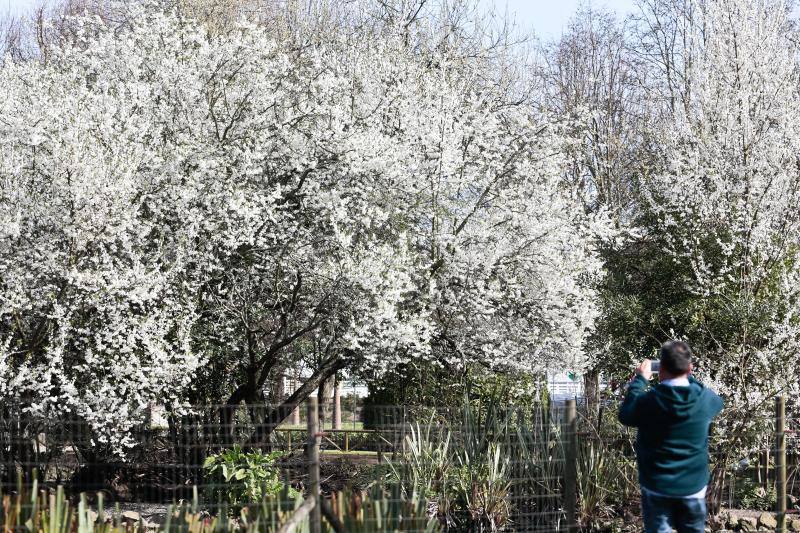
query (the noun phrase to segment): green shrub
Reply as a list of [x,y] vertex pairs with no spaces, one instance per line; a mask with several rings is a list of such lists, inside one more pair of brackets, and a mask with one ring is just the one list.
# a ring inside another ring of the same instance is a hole
[[774,485],[770,485],[767,490],[760,484],[748,478],[736,480],[735,489],[735,498],[738,502],[739,507],[750,510],[765,511],[770,511],[774,509],[777,501],[777,495]]
[[[283,456],[285,452],[274,452],[266,454],[259,451],[245,452],[238,445],[217,454],[207,457],[203,465],[208,491],[208,496],[212,501],[221,502],[237,507],[261,500],[264,496],[272,496],[280,494],[286,488],[280,478],[280,471],[275,465],[275,461]],[[293,498],[299,493],[289,486],[289,496]]]
[[480,365],[469,365],[461,372],[455,372],[437,363],[426,361],[416,361],[398,367],[378,378],[368,380],[369,394],[363,399],[361,418],[365,429],[377,429],[404,423],[414,420],[427,420],[436,415],[444,421],[458,415],[463,410],[464,402],[470,402],[473,410],[485,409],[498,402],[503,405],[514,404],[516,409],[530,413],[529,407],[542,400],[542,394],[547,395],[543,377],[524,373],[509,373],[490,371]]

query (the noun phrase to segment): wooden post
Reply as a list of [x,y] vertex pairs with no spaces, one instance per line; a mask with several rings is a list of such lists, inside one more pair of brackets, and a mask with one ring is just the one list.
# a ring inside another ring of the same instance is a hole
[[357,398],[356,391],[354,386],[351,393],[352,397],[352,404],[351,408],[352,416],[351,415],[352,421],[352,428],[357,430],[357,418],[356,414],[357,408]]
[[293,533],[302,523],[305,518],[311,513],[312,513],[314,508],[317,508],[313,498],[309,497],[303,503],[300,507],[298,507],[285,523],[277,530],[277,533]]
[[566,400],[565,407],[565,415],[563,432],[564,454],[565,465],[564,466],[564,500],[565,522],[568,533],[577,531],[576,511],[577,493],[577,426],[576,403],[575,399]]
[[334,429],[338,430],[342,429],[341,402],[341,394],[340,383],[337,376],[333,378],[335,379],[333,393],[334,400],[333,401],[333,425]]
[[307,451],[308,463],[310,498],[314,498],[315,504],[310,513],[310,533],[321,533],[321,527],[320,475],[319,466],[319,455],[320,435],[318,429],[318,406],[316,397],[309,397],[307,407],[307,417],[308,447]]
[[777,396],[775,400],[775,480],[777,497],[776,508],[777,519],[778,525],[776,530],[783,533],[786,533],[786,508],[787,494],[786,477],[787,473],[786,464],[785,416],[785,400],[783,396]]
[[[298,405],[295,405],[292,414],[292,420],[291,424],[294,426],[300,426],[301,422],[300,409]],[[298,387],[298,380],[293,380],[293,384],[292,391],[293,393]]]

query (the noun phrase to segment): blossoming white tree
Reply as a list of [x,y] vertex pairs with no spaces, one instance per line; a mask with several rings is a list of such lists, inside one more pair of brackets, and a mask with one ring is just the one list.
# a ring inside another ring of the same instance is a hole
[[259,400],[282,370],[305,361],[313,374],[284,404],[270,413],[261,433],[340,368],[363,374],[380,372],[412,357],[431,357],[454,366],[476,361],[491,368],[539,370],[552,363],[582,366],[582,342],[592,324],[595,310],[587,280],[600,266],[590,244],[604,224],[585,215],[571,188],[562,180],[563,147],[569,140],[557,122],[509,102],[501,87],[487,82],[487,65],[433,49],[421,54],[390,33],[382,42],[335,39],[299,50],[274,41],[260,27],[243,24],[215,35],[173,13],[133,5],[121,22],[87,17],[75,20],[76,40],[51,50],[47,62],[6,63],[0,74],[0,395],[32,409],[72,409],[114,446],[125,445],[125,432],[150,402],[176,406],[187,399],[235,403]]
[[797,396],[800,331],[800,316],[797,254],[800,235],[800,168],[797,157],[800,140],[796,51],[787,5],[780,1],[758,2],[728,0],[717,2],[686,2],[682,20],[686,30],[685,46],[670,65],[680,78],[677,104],[669,107],[660,137],[662,169],[646,182],[647,199],[667,239],[666,260],[685,263],[690,266],[691,279],[681,280],[695,295],[696,338],[690,340],[703,346],[708,361],[702,371],[717,387],[737,413],[737,424],[750,421],[741,415],[765,409],[764,402],[777,392]]

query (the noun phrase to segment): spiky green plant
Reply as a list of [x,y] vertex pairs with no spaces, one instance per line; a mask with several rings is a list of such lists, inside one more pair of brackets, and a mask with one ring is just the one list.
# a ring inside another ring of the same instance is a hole
[[29,491],[19,478],[16,491],[12,493],[3,493],[0,488],[0,499],[2,503],[0,510],[0,523],[3,533],[17,532],[21,531],[36,533],[121,533],[125,532],[134,533],[143,529],[142,524],[122,524],[119,511],[113,514],[111,521],[106,521],[103,506],[102,494],[99,495],[98,506],[98,513],[93,513],[88,505],[85,494],[81,495],[77,507],[73,506],[65,496],[63,487],[59,486],[55,492],[41,491],[35,478]]
[[478,458],[471,458],[466,450],[459,454],[460,468],[454,480],[458,503],[464,506],[470,526],[479,530],[496,531],[501,530],[508,522],[511,508],[510,497],[512,483],[508,476],[509,456],[505,455],[500,445],[494,443]]
[[[436,518],[430,515],[427,500],[416,494],[407,495],[399,484],[391,484],[387,485],[375,484],[365,492],[345,491],[333,494],[330,503],[333,514],[348,533],[434,533],[442,531],[442,526]],[[334,531],[330,524],[326,524],[326,530],[330,532]]]
[[403,488],[406,494],[419,493],[430,498],[440,520],[449,527],[466,531],[499,531],[509,527],[552,528],[561,518],[560,480],[563,473],[563,455],[558,432],[551,430],[549,418],[536,417],[536,410],[511,410],[499,403],[489,402],[480,406],[466,400],[456,424],[446,418],[422,427],[414,425],[406,439],[406,454],[392,466],[392,476]]
[[[140,521],[136,523],[122,522],[119,507],[109,514],[104,508],[102,494],[98,494],[97,513],[90,508],[85,494],[81,495],[77,506],[71,505],[61,486],[54,492],[40,490],[35,480],[30,491],[19,481],[16,492],[0,494],[0,532],[5,533],[18,532],[41,533],[142,533],[155,530]],[[376,485],[365,492],[347,491],[334,494],[331,499],[332,512],[346,531],[354,533],[401,533],[408,532],[435,533],[442,530],[435,517],[429,516],[427,500],[416,495],[405,495],[398,485]],[[293,499],[285,488],[280,495],[265,495],[260,502],[241,507],[234,518],[223,506],[214,516],[201,508],[196,488],[191,502],[170,507],[163,525],[156,527],[157,531],[167,533],[275,533],[288,520],[303,502],[302,496],[298,495]],[[308,516],[293,529],[294,533],[309,533],[309,520]],[[323,521],[323,531],[332,533],[335,529],[327,522]]]

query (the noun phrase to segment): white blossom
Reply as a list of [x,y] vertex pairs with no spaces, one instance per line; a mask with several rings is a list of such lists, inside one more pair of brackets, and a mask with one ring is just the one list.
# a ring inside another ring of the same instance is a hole
[[172,13],[133,4],[122,23],[82,17],[75,21],[79,41],[61,46],[47,62],[5,63],[0,73],[0,393],[34,410],[69,409],[90,422],[100,441],[124,449],[128,431],[153,401],[179,405],[206,375],[232,388],[248,386],[247,400],[268,382],[275,368],[308,364],[304,356],[333,357],[353,373],[379,373],[408,358],[428,357],[458,366],[478,361],[493,368],[541,371],[552,363],[580,369],[586,362],[581,348],[597,314],[590,282],[602,266],[592,246],[596,235],[610,232],[603,216],[586,216],[575,192],[563,179],[564,147],[570,140],[559,121],[521,105],[509,105],[501,88],[485,82],[482,62],[466,63],[434,50],[419,53],[391,34],[381,41],[335,38],[297,50],[273,39],[262,28],[244,23],[218,35]]

